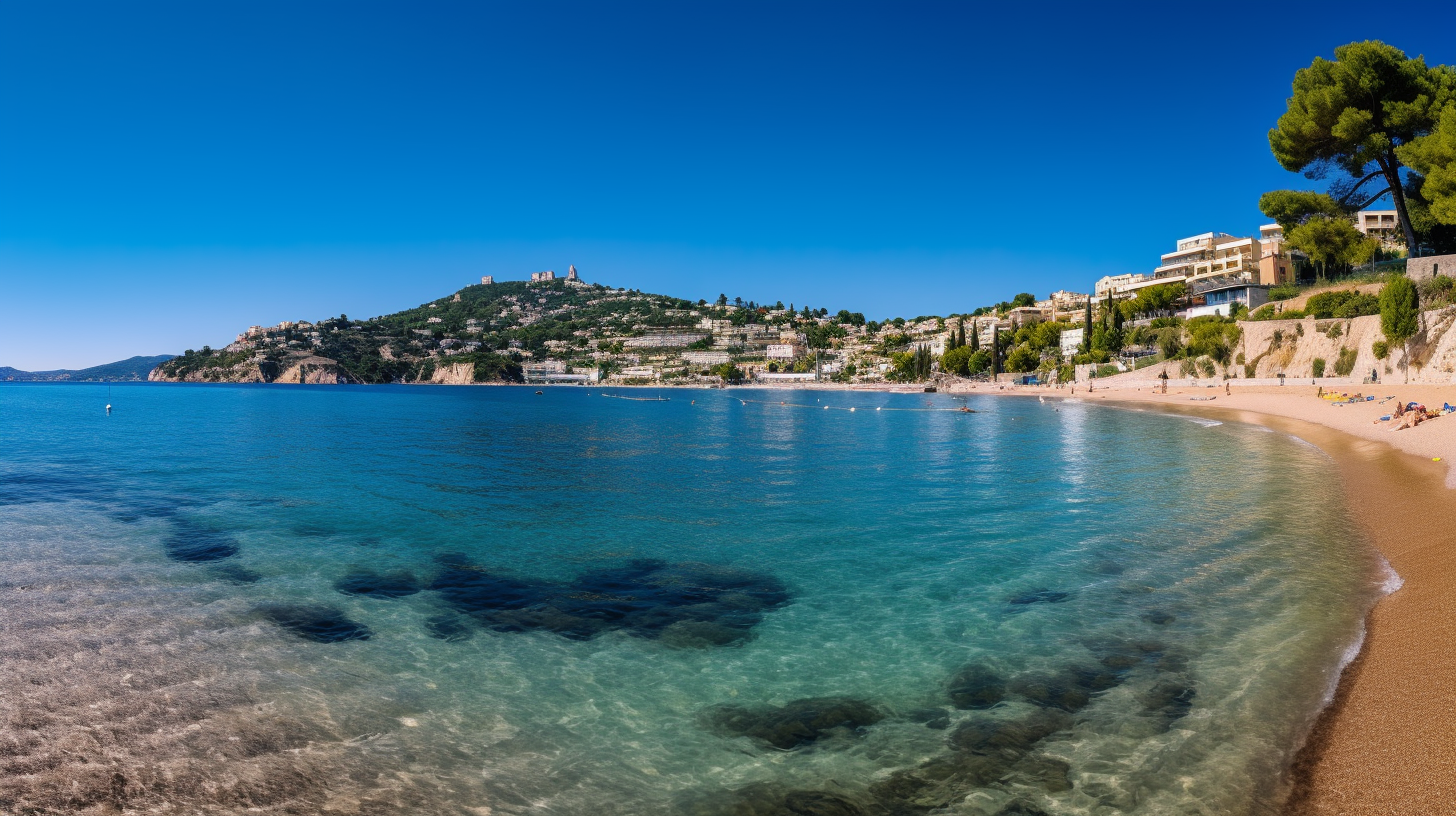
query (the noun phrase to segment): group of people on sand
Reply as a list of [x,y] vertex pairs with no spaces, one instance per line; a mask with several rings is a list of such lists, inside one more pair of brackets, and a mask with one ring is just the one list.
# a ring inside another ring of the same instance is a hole
[[1444,406],[1439,410],[1427,408],[1422,404],[1414,402],[1405,403],[1398,402],[1393,412],[1373,421],[1375,425],[1384,422],[1394,423],[1387,430],[1400,430],[1415,427],[1423,422],[1442,416],[1450,406]]

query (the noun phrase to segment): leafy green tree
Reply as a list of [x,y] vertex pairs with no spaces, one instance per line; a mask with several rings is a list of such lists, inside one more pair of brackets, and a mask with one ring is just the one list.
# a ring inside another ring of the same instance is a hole
[[1328,194],[1309,191],[1279,190],[1265,193],[1259,199],[1259,208],[1262,213],[1276,222],[1287,235],[1311,218],[1321,216],[1332,218],[1342,218],[1348,215],[1348,210]]
[[[1308,178],[1323,178],[1332,167],[1349,176],[1332,187],[1336,198],[1357,211],[1387,194],[1391,195],[1408,248],[1417,246],[1400,175],[1403,164],[1396,150],[1431,131],[1449,92],[1445,73],[1428,68],[1422,57],[1408,58],[1402,50],[1378,41],[1364,41],[1336,47],[1334,62],[1317,57],[1309,67],[1297,70],[1287,108],[1269,134],[1270,150],[1286,170],[1305,173]],[[1378,179],[1378,184],[1362,190],[1367,182]]]
[[961,346],[947,351],[942,355],[941,362],[942,367],[945,371],[962,376],[970,374],[970,359],[974,353],[967,347]]
[[1329,264],[1345,265],[1361,263],[1369,259],[1378,247],[1378,243],[1360,232],[1344,217],[1335,218],[1319,215],[1310,218],[1285,235],[1287,242],[1292,246],[1303,251],[1313,260],[1320,264],[1321,278],[1325,276]]
[[710,368],[710,374],[719,377],[726,383],[740,383],[744,378],[744,372],[731,362],[717,365]]
[[1036,301],[1035,295],[1031,293],[1019,293],[1014,297],[1010,303],[1012,308],[1026,307],[1035,305]]
[[[1420,311],[1418,296],[1414,283],[1408,278],[1401,276],[1393,278],[1383,287],[1379,298],[1382,331],[1388,343],[1401,345],[1406,354],[1407,361],[1409,357],[1408,341],[1418,332]],[[1407,362],[1406,379],[1409,382],[1409,367]]]
[[1041,363],[1040,356],[1026,345],[1022,345],[1015,348],[1007,358],[1006,363],[1006,370],[1017,373],[1035,371]]
[[1410,167],[1424,176],[1419,189],[1423,198],[1428,202],[1431,215],[1438,223],[1456,225],[1456,102],[1447,105],[1441,114],[1436,127],[1429,134],[1397,148],[1397,154]]

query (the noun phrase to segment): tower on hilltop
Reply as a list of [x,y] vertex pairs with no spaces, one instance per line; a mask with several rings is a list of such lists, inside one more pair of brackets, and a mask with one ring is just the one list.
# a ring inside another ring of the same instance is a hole
[[565,279],[572,281],[576,281],[580,279],[574,265],[570,265],[568,271],[567,278]]

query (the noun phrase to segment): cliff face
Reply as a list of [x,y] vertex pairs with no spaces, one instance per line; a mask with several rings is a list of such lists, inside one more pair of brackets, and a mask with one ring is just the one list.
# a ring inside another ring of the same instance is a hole
[[305,353],[288,355],[280,362],[258,357],[245,359],[228,366],[211,366],[190,370],[170,369],[164,365],[152,370],[147,379],[153,382],[202,382],[312,384],[342,384],[353,382],[338,363],[331,359]]
[[437,365],[430,379],[431,383],[436,384],[457,385],[470,384],[474,382],[475,367],[473,363],[462,363],[447,365]]
[[274,381],[278,383],[301,384],[346,384],[352,381],[335,360],[311,355],[302,359],[290,360],[288,367],[281,372]]
[[[1450,331],[1456,322],[1456,309],[1449,308],[1423,313],[1421,320],[1422,329],[1409,343],[1409,359],[1404,348],[1390,347],[1384,359],[1376,358],[1374,345],[1384,340],[1378,315],[1347,319],[1268,321],[1243,322],[1242,350],[1246,364],[1254,368],[1237,371],[1238,375],[1271,378],[1283,373],[1288,377],[1312,378],[1315,359],[1325,360],[1325,377],[1347,376],[1362,380],[1375,370],[1383,381],[1405,381],[1408,372],[1411,383],[1456,383],[1456,331]],[[1354,360],[1347,375],[1335,370],[1342,356]]]

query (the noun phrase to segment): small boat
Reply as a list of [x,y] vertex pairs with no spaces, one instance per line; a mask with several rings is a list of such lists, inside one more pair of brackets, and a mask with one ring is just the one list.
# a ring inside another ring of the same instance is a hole
[[537,395],[542,395],[544,391],[538,390],[534,392]]

